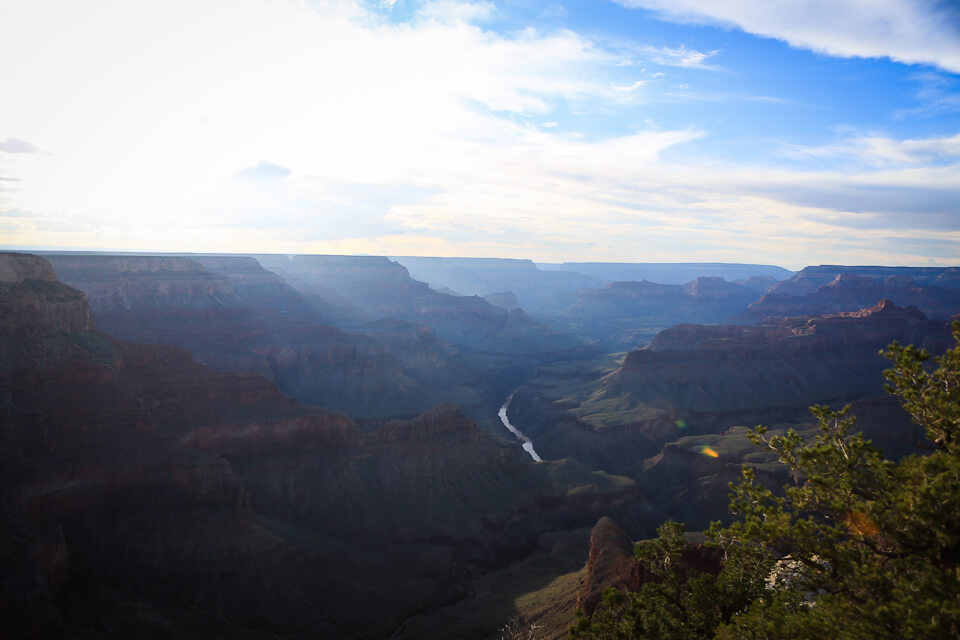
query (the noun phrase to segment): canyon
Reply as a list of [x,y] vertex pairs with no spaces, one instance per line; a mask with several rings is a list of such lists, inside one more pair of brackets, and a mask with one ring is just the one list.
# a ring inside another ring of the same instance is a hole
[[[24,637],[321,637],[338,638],[496,637],[514,615],[541,626],[543,637],[564,638],[576,608],[591,609],[603,585],[638,586],[644,579],[630,553],[632,541],[650,537],[665,518],[682,519],[692,531],[727,517],[727,483],[749,464],[762,482],[779,487],[791,477],[747,439],[747,427],[768,423],[773,433],[812,433],[809,404],[851,405],[868,437],[896,458],[923,447],[923,434],[883,391],[884,347],[894,340],[940,353],[950,342],[950,319],[960,313],[960,280],[952,268],[813,267],[794,274],[759,265],[680,265],[661,283],[642,279],[669,272],[651,265],[545,266],[526,261],[338,256],[93,254],[0,254],[0,618],[4,629]],[[707,567],[711,552],[694,547],[689,562]]]

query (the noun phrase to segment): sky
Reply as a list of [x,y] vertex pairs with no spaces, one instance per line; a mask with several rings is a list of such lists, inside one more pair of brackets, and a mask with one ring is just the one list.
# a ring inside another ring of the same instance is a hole
[[775,264],[795,270],[809,264],[959,265],[960,261],[960,2],[953,0],[590,0],[562,2],[523,0],[141,0],[1,0],[0,10],[0,248],[360,254],[529,258],[539,261],[732,262]]

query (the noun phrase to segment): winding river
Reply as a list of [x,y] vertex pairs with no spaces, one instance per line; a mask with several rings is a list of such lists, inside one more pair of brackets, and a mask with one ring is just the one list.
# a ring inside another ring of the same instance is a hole
[[536,462],[541,462],[542,458],[536,453],[532,440],[513,425],[511,424],[507,415],[507,410],[514,394],[511,394],[505,401],[498,413],[499,418],[503,424],[516,438],[522,442],[522,447],[531,457]]

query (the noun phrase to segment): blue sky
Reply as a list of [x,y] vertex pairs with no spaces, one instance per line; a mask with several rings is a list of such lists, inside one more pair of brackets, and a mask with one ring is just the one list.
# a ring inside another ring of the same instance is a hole
[[417,0],[232,0],[141,2],[16,0],[0,5],[0,59],[17,61],[0,69],[0,246],[181,251],[353,253],[527,257],[542,261],[722,261],[774,263],[793,268],[820,263],[960,264],[960,8],[953,2],[834,0],[635,0],[576,2]]

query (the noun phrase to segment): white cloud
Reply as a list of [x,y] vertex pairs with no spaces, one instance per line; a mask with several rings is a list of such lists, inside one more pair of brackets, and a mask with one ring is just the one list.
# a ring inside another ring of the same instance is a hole
[[[235,174],[266,158],[291,170],[290,188],[306,198],[314,187],[303,175],[348,182],[390,183],[446,163],[440,154],[461,144],[497,144],[515,135],[509,122],[483,116],[484,109],[527,115],[549,113],[551,100],[589,100],[614,94],[602,67],[614,58],[581,37],[567,31],[499,36],[462,21],[387,25],[357,3],[241,0],[196,3],[185,0],[150,3],[39,1],[4,3],[0,9],[0,60],[24,62],[0,66],[5,98],[0,104],[0,122],[52,154],[0,160],[3,175],[22,179],[15,194],[6,199],[29,201],[27,208],[74,216],[93,215],[131,226],[160,216],[196,220],[212,212],[250,208],[247,199],[232,195],[230,182]],[[484,3],[432,2],[424,15],[463,10],[475,17],[487,10]]]
[[[629,59],[620,61],[617,66],[631,66],[639,64],[653,63],[658,65],[665,66],[716,70],[720,67],[706,64],[707,60],[720,52],[716,50],[707,52],[703,52],[691,49],[686,44],[681,44],[675,47],[656,47],[645,45],[625,44],[624,46],[642,59]],[[651,74],[654,78],[664,75],[661,71]],[[646,72],[645,68],[640,71]]]
[[285,167],[266,161],[259,161],[256,166],[246,168],[237,173],[237,177],[247,180],[277,180],[285,178],[290,175],[291,170]]
[[960,8],[955,3],[932,0],[776,0],[616,0],[627,7],[652,9],[671,21],[713,22],[738,27],[750,33],[783,40],[794,46],[840,57],[884,57],[910,64],[931,64],[955,73],[960,72]]
[[648,82],[644,80],[636,81],[629,85],[615,85],[614,88],[616,91],[628,93],[633,92],[643,87]]
[[669,47],[663,47],[659,49],[651,49],[649,53],[650,60],[658,64],[667,66],[690,67],[705,67],[704,62],[709,58],[716,55],[717,51],[703,52],[690,49],[685,45],[681,45],[673,48]]
[[786,154],[800,158],[837,158],[850,160],[860,166],[874,168],[885,168],[908,167],[940,162],[960,163],[960,134],[945,137],[897,140],[881,134],[851,136],[835,144],[816,146],[799,146],[787,147]]
[[21,139],[8,137],[5,141],[0,141],[0,152],[13,153],[37,153],[38,149],[30,143]]

